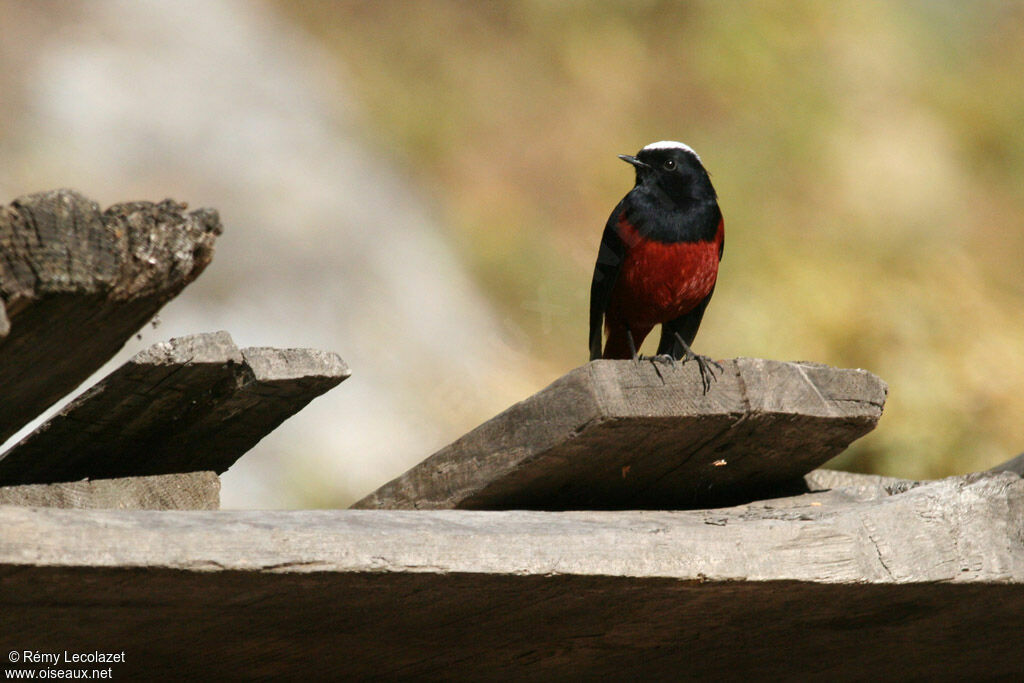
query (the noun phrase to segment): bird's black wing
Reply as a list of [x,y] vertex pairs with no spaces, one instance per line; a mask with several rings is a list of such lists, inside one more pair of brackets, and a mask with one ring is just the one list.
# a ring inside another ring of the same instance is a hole
[[589,344],[591,361],[602,357],[602,338],[603,318],[608,306],[613,288],[618,276],[626,248],[615,228],[623,208],[621,201],[609,218],[603,233],[592,281],[590,301],[590,313]]

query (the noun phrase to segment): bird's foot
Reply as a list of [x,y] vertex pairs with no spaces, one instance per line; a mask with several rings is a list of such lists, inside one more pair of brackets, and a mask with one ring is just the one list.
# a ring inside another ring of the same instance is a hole
[[674,369],[678,366],[677,360],[668,354],[659,354],[652,356],[647,356],[639,355],[634,357],[634,363],[638,365],[640,361],[650,361],[656,373],[664,383],[664,379],[658,366],[659,363],[665,363],[669,365]]
[[681,359],[683,364],[691,360],[696,361],[699,369],[703,391],[703,394],[707,394],[710,388],[712,380],[717,381],[716,368],[719,373],[723,372],[723,368],[721,364],[707,356],[696,354],[691,351]]
[[683,364],[689,361],[693,360],[697,362],[700,374],[703,392],[706,395],[710,388],[712,380],[717,381],[717,376],[712,368],[717,368],[718,372],[724,372],[723,366],[709,357],[701,355],[695,353],[677,331],[675,338],[684,351],[684,353],[681,359]]

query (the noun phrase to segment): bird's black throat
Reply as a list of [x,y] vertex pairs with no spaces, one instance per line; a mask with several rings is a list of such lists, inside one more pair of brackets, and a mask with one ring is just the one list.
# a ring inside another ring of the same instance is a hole
[[671,200],[661,193],[653,192],[643,184],[638,184],[627,196],[623,202],[623,211],[626,219],[637,231],[640,236],[646,239],[666,243],[710,241],[714,240],[722,215],[715,197],[688,200],[684,203]]

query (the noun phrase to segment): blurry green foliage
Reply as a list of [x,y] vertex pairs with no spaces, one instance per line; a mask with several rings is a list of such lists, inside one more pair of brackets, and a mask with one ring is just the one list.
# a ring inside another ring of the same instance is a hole
[[681,139],[699,150],[719,192],[727,227],[726,250],[716,294],[697,340],[697,349],[721,358],[740,355],[812,360],[873,370],[890,383],[889,403],[879,427],[833,465],[907,477],[937,477],[990,466],[1024,448],[1024,183],[1024,4],[1004,2],[549,2],[307,2],[279,0],[278,4],[326,44],[365,108],[373,137],[433,196],[465,260],[506,317],[510,334],[537,359],[544,379],[586,360],[586,307],[593,258],[606,216],[632,183],[632,171],[614,157],[658,139]]

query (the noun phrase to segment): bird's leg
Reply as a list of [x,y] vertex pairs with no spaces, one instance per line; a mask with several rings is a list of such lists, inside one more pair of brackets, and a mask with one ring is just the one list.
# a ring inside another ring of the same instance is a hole
[[634,343],[631,332],[627,327],[627,338],[634,362],[643,361],[650,361],[654,364],[661,362],[665,362],[671,364],[674,368],[676,364],[676,359],[669,354],[659,354],[651,356],[647,356],[639,355]]
[[690,360],[694,360],[698,363],[704,395],[710,388],[711,380],[718,380],[712,368],[713,367],[717,368],[719,372],[723,372],[723,367],[719,363],[708,357],[694,353],[690,347],[682,338],[677,331],[674,335],[676,340],[682,347],[685,353],[681,360],[684,364]]
[[631,357],[635,366],[639,365],[639,358],[638,354],[632,334],[630,329],[627,324],[626,331],[626,335],[631,354]]

